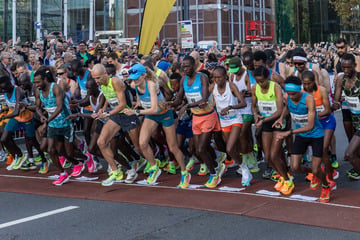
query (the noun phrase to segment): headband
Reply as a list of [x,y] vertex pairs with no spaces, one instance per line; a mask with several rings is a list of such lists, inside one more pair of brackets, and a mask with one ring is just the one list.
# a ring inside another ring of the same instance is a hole
[[293,59],[294,61],[297,60],[303,61],[307,62],[307,58],[300,56],[294,56]]
[[298,85],[291,83],[286,83],[285,86],[285,91],[297,92],[301,92],[302,87],[300,86],[302,85]]

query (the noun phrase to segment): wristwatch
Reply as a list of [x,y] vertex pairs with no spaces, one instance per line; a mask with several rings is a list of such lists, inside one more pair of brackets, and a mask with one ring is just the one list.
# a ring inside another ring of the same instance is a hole
[[135,113],[136,111],[136,116],[139,116],[140,114],[140,109],[136,109]]

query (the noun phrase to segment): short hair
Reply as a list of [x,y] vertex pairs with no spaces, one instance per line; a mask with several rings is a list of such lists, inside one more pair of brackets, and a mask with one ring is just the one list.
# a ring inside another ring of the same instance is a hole
[[345,43],[343,44],[347,45],[347,41],[343,38],[341,38],[337,39],[338,40],[334,43],[336,44],[338,44]]
[[316,83],[315,82],[315,76],[313,72],[311,71],[305,70],[307,71],[305,71],[301,74],[302,80],[306,78],[307,79],[311,80],[314,84],[314,89],[316,92],[318,88]]
[[261,76],[265,78],[265,79],[269,79],[268,78],[270,74],[269,70],[264,66],[259,66],[259,67],[255,69],[253,75],[255,76],[253,77],[260,76]]
[[354,64],[356,63],[355,58],[356,57],[352,54],[348,53],[344,55],[343,56],[341,59],[341,61],[350,61]]
[[302,83],[299,77],[294,76],[290,76],[286,78],[285,83],[285,84],[290,83],[297,85],[300,85],[301,87]]
[[186,61],[190,61],[191,64],[195,65],[195,59],[191,56],[188,55],[183,58],[183,62]]
[[217,66],[214,70],[214,71],[219,70],[223,72],[221,73],[225,76],[227,76],[227,71],[225,67],[223,66]]
[[297,56],[299,56],[307,58],[307,55],[303,48],[297,47],[299,48],[295,48],[292,52],[292,57]]
[[106,71],[108,74],[113,76],[116,75],[116,68],[114,64],[106,64],[105,67]]
[[267,56],[265,52],[263,51],[256,51],[253,56],[255,61],[259,61],[262,60],[265,64],[267,60]]
[[0,56],[0,60],[4,60],[3,59],[8,57],[12,57],[12,54],[8,52],[2,51],[4,52],[1,52]]
[[182,77],[181,74],[177,73],[174,73],[170,75],[169,79],[176,79],[179,83]]
[[252,51],[247,51],[242,54],[242,59],[250,58],[250,60],[253,60],[254,58],[254,53],[253,55]]
[[292,56],[293,52],[292,50],[288,50],[286,54],[286,59],[292,58],[293,54]]
[[116,52],[111,52],[108,56],[108,58],[111,58],[118,61],[119,57],[118,59],[118,56]]

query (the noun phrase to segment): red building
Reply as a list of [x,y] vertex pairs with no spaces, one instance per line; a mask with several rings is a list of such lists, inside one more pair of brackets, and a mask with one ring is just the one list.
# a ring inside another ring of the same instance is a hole
[[[246,42],[246,21],[265,21],[274,22],[275,16],[275,0],[177,0],[168,17],[166,22],[159,35],[160,40],[164,38],[179,42],[178,35],[179,27],[178,22],[184,20],[192,20],[193,26],[193,37],[195,42],[206,40],[216,40],[220,46],[225,46],[230,44],[236,39],[242,42]],[[142,13],[145,0],[127,0],[125,3],[125,35],[128,37],[135,37],[139,35]]]

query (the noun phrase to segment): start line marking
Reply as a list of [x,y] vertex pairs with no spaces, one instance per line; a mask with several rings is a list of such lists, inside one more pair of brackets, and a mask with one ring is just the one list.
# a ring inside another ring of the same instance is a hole
[[[192,191],[213,192],[243,195],[261,197],[275,199],[281,199],[291,201],[305,202],[315,204],[319,204],[339,207],[355,209],[360,210],[360,206],[347,205],[343,204],[331,203],[323,203],[316,201],[310,201],[302,199],[280,196],[275,196],[267,195],[256,193],[251,193],[239,191],[223,191],[215,189],[199,188],[188,188],[186,189],[181,189],[184,190]],[[13,175],[0,174],[0,177],[24,178],[27,179],[33,179],[52,180],[47,177],[33,177],[29,176]],[[149,185],[135,184],[115,183],[117,184],[121,184],[133,186],[144,187],[160,188],[167,189],[178,189],[177,187],[165,186]],[[84,182],[96,184],[100,184],[102,182],[100,181],[82,181],[74,179],[70,179],[70,181],[75,182]]]
[[66,207],[50,211],[39,214],[24,218],[12,221],[6,223],[0,224],[0,229],[1,229],[15,225],[22,223],[23,223],[38,219],[53,215],[64,212],[69,211],[80,207],[78,206],[70,206]]

